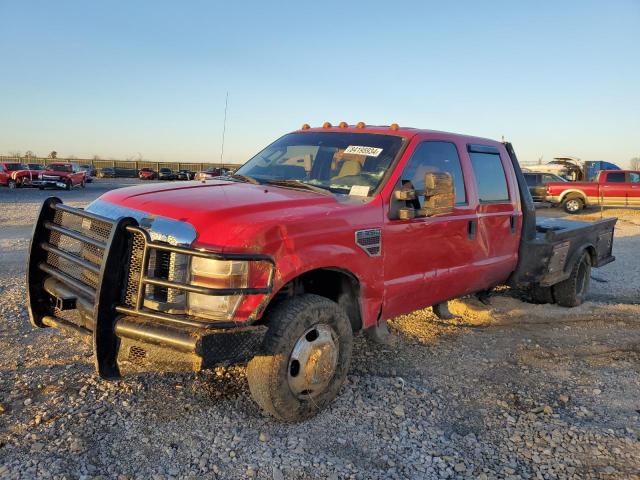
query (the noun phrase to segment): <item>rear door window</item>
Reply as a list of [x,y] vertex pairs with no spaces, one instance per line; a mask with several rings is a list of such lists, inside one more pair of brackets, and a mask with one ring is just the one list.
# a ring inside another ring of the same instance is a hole
[[623,172],[611,172],[607,174],[607,182],[612,183],[625,183],[625,173]]
[[640,183],[640,172],[630,172],[628,173],[629,177],[629,183]]
[[[487,153],[474,151],[470,151],[469,154],[475,175],[477,183],[479,201],[482,203],[489,203],[508,202],[510,201],[505,171],[499,154],[496,149],[496,153]],[[489,147],[486,151],[490,151],[493,147]]]

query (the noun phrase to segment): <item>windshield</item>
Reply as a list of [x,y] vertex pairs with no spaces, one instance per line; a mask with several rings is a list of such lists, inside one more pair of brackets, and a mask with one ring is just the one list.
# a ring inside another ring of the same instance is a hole
[[49,170],[65,172],[72,172],[72,168],[70,165],[60,164],[52,164],[49,166]]
[[40,164],[28,164],[29,169],[32,170],[44,170],[44,166]]
[[285,183],[292,186],[299,183],[315,186],[337,193],[350,193],[355,186],[359,196],[367,196],[373,193],[381,183],[383,177],[399,151],[402,144],[402,138],[397,136],[365,133],[317,132],[288,134],[276,141],[239,168],[235,175],[249,177],[261,183]]

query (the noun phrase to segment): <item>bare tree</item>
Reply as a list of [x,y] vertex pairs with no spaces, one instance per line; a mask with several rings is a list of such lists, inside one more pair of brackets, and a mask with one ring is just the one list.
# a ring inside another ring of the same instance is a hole
[[26,151],[24,156],[26,160],[30,161],[35,155],[31,150],[27,150],[29,151]]
[[640,156],[636,156],[638,157],[633,157],[630,161],[630,168],[633,170],[640,170]]
[[10,151],[9,154],[10,157],[17,158],[21,158],[21,152],[19,151]]
[[48,156],[49,159],[56,159],[57,157],[57,152],[55,151],[51,151]]
[[93,155],[92,159],[93,161],[97,161],[101,160],[101,157],[98,155]]

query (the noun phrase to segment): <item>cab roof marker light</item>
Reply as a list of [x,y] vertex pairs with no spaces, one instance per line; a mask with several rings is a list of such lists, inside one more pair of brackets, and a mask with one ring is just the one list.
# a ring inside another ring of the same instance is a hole
[[389,128],[394,131],[399,129],[399,125],[396,123],[392,123]]
[[301,128],[302,130],[306,130],[310,129],[310,125],[306,123],[304,123]]
[[361,129],[366,127],[364,126],[366,126],[364,122],[361,121],[356,124],[356,128]]
[[332,128],[332,124],[329,122],[324,122],[323,127],[323,128],[328,129],[328,128]]
[[342,121],[341,123],[340,121],[339,128],[348,128],[348,126],[347,122]]

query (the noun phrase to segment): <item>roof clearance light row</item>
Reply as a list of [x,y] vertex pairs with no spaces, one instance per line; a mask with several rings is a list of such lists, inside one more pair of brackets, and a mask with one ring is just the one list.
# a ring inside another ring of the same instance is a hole
[[[355,128],[362,129],[366,127],[366,124],[363,122],[358,122],[355,126]],[[398,130],[400,126],[396,123],[392,123],[389,127],[390,130]],[[345,121],[339,123],[338,128],[348,128],[349,126]],[[333,127],[330,122],[324,122],[322,128],[328,129]],[[303,130],[307,130],[311,128],[309,124],[304,123],[301,128]]]

